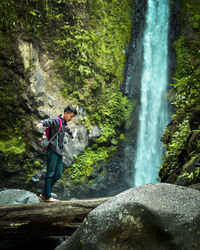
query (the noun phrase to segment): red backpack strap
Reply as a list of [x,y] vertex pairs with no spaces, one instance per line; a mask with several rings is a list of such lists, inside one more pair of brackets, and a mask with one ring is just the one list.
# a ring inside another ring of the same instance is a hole
[[49,127],[48,127],[45,129],[45,133],[48,140],[49,140],[50,134]]
[[62,121],[60,117],[58,115],[57,119],[58,118],[60,122],[59,129],[60,130],[62,126]]

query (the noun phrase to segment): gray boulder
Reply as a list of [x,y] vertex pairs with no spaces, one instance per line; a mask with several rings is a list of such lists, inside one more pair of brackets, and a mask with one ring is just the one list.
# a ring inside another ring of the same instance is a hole
[[56,248],[56,250],[109,250],[113,249],[118,250],[184,250],[200,250],[200,192],[193,189],[165,183],[158,183],[156,184],[148,184],[130,189],[112,198],[95,209],[88,215],[78,230],[66,241]]
[[66,138],[66,143],[64,144],[65,150],[64,158],[63,158],[65,166],[70,167],[74,160],[74,155],[80,155],[84,149],[88,146],[88,129],[81,125],[77,125],[73,132],[73,134],[76,130],[76,135],[73,141],[69,138]]
[[96,126],[92,126],[91,130],[89,132],[89,137],[88,135],[89,139],[90,139],[94,140],[101,136],[101,130]]
[[15,189],[6,189],[1,191],[0,192],[0,205],[11,205],[18,204],[31,203],[35,203],[40,202],[40,201],[36,194],[33,193],[25,190]]

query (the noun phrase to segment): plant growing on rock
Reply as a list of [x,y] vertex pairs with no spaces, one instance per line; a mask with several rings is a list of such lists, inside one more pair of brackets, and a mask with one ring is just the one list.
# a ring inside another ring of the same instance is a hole
[[[195,23],[199,21],[198,16],[200,9],[199,5],[196,0],[189,3],[186,1],[182,1],[182,28],[180,38],[175,42],[175,46],[177,59],[176,71],[171,92],[171,97],[170,101],[174,105],[176,112],[172,117],[173,119],[166,130],[162,139],[165,145],[166,151],[163,157],[163,163],[160,170],[159,176],[161,177],[161,181],[175,182],[182,185],[188,185],[199,181],[199,131],[200,121],[199,117],[200,111],[200,98],[199,94],[200,82],[200,62],[199,58],[200,46],[200,42],[199,29]],[[190,33],[186,33],[184,29],[190,29]]]

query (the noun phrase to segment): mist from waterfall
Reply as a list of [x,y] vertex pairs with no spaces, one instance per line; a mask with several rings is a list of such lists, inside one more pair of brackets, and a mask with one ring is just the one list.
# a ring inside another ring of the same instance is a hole
[[148,3],[146,15],[146,24],[143,43],[144,49],[143,68],[141,80],[141,99],[139,115],[139,122],[136,153],[134,162],[135,166],[134,186],[144,185],[143,184],[156,182],[158,174],[158,168],[161,163],[161,148],[162,144],[160,140],[164,129],[168,121],[167,89],[168,79],[168,30],[169,8],[169,0],[148,0]]

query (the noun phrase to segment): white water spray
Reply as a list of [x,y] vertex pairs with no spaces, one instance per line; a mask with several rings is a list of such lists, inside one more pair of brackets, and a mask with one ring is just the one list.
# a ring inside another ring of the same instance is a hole
[[164,129],[168,121],[167,95],[168,71],[168,30],[169,8],[169,0],[148,0],[148,5],[146,17],[146,28],[144,34],[144,59],[141,83],[141,107],[139,117],[139,128],[137,140],[137,147],[135,161],[135,168],[134,185],[136,186],[155,182],[158,175],[158,168],[161,163],[160,156],[161,158],[161,143],[160,139]]

